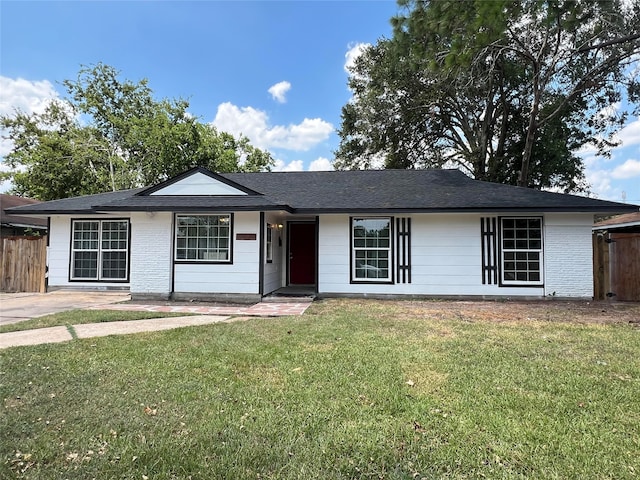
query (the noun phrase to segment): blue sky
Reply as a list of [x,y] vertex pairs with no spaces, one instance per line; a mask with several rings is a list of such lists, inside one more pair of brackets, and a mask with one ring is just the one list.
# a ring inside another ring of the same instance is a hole
[[[64,94],[61,80],[75,78],[80,66],[102,62],[113,66],[122,72],[122,77],[135,81],[147,78],[157,97],[184,98],[190,101],[190,112],[205,122],[235,134],[242,132],[257,146],[271,151],[280,170],[330,169],[334,151],[339,141],[335,131],[339,127],[341,107],[350,99],[345,65],[362,44],[373,43],[380,37],[391,35],[390,18],[398,11],[395,1],[320,1],[150,2],[40,2],[3,0],[0,5],[0,113],[10,113],[15,106],[27,111],[39,111],[49,98]],[[625,192],[627,202],[640,203],[640,120],[632,117],[620,135],[625,145],[614,150],[612,160],[596,157],[589,151],[583,152],[593,193],[600,198],[621,201]],[[5,154],[10,146],[4,141],[0,147],[0,155]]]

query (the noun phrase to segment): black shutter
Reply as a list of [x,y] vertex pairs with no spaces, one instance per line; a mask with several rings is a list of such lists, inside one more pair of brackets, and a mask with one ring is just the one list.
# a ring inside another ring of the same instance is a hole
[[482,259],[482,284],[498,284],[497,233],[497,219],[494,217],[483,217],[481,220],[481,237]]
[[396,249],[397,283],[411,283],[411,218],[396,218]]

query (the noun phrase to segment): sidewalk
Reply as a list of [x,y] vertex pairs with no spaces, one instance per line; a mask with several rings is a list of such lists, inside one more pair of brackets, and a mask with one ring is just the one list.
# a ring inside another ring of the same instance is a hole
[[0,334],[0,349],[17,346],[34,345],[49,343],[58,343],[73,340],[74,336],[78,338],[87,338],[165,330],[189,326],[202,325],[227,321],[229,316],[203,315],[196,316],[175,317],[128,321],[121,321],[75,325],[71,326],[60,326],[4,333]]
[[127,304],[104,304],[85,308],[89,310],[104,310],[184,313],[197,314],[192,316],[161,318],[154,319],[83,324],[70,326],[61,326],[5,333],[0,333],[0,349],[16,346],[34,345],[46,343],[58,343],[72,340],[74,336],[78,338],[86,338],[164,330],[189,326],[200,325],[229,321],[231,316],[246,316],[266,317],[296,315],[301,315],[310,306],[311,302],[287,303],[271,303],[264,302],[249,306],[227,306],[223,305],[207,306]]
[[305,302],[262,302],[251,305],[226,305],[222,304],[212,305],[158,305],[148,304],[118,303],[88,307],[89,310],[103,310],[138,311],[172,313],[187,313],[209,315],[237,315],[260,316],[277,316],[302,315],[311,304],[310,300]]

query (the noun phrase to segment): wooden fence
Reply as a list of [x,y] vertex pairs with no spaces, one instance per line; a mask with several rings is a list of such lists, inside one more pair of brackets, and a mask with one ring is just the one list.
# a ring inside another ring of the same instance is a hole
[[608,234],[593,234],[594,283],[594,298],[599,301],[608,298],[623,301],[640,301],[640,233],[610,233]]
[[45,292],[46,253],[47,237],[6,237],[1,239],[0,258],[0,292]]

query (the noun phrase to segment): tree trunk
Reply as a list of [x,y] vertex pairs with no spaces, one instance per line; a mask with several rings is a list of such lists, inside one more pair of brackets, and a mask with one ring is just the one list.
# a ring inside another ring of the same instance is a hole
[[529,170],[534,142],[537,128],[537,124],[536,120],[538,108],[535,108],[535,114],[532,110],[530,118],[525,141],[525,145],[522,156],[522,162],[518,182],[518,186],[527,187],[529,178]]
[[517,185],[523,187],[528,187],[530,163],[537,130],[539,125],[537,120],[539,112],[541,97],[539,81],[540,70],[537,64],[534,67],[534,72],[533,97],[531,109],[529,116],[529,121],[526,134],[524,150],[522,156],[522,162]]

